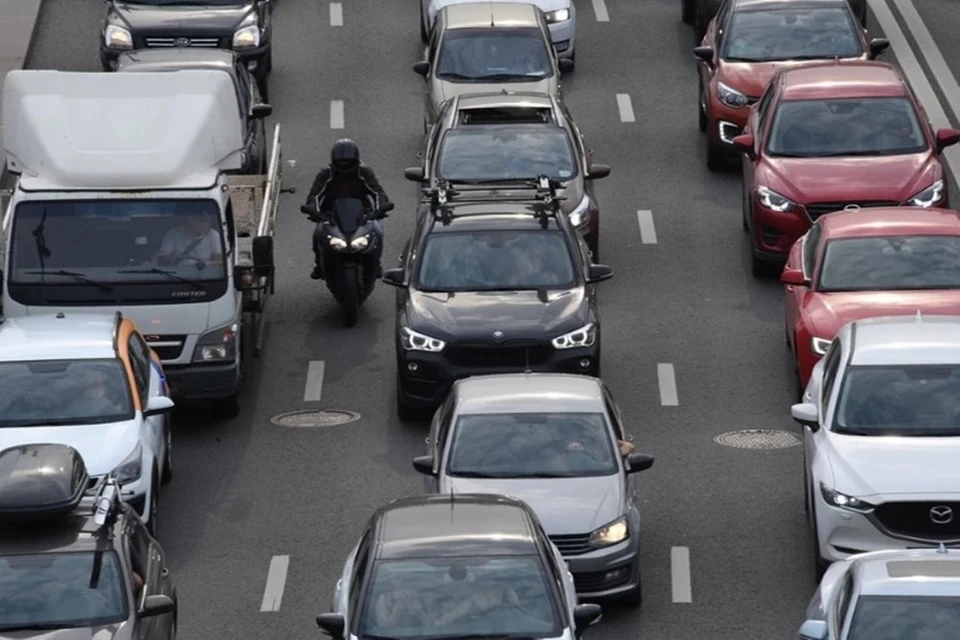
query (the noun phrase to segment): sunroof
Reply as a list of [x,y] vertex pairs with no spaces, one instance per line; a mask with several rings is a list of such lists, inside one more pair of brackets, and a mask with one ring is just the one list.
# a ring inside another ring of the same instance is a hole
[[551,108],[531,107],[489,107],[461,109],[459,113],[459,125],[493,124],[549,123],[553,120]]

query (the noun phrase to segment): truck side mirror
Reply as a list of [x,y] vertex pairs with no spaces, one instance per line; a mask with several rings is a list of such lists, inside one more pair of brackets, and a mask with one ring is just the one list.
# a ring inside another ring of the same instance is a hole
[[269,236],[258,236],[253,239],[252,246],[253,261],[255,269],[262,275],[272,273],[274,266],[273,237]]

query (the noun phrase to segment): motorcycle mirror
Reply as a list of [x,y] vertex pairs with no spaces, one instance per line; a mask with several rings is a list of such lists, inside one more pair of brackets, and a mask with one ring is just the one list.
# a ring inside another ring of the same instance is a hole
[[381,209],[382,212],[385,213],[392,211],[395,207],[394,203],[390,202],[382,206]]

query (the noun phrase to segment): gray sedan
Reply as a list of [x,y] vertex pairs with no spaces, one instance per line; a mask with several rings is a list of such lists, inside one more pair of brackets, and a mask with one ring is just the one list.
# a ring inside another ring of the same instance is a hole
[[634,503],[636,488],[632,474],[652,467],[653,457],[628,451],[633,448],[624,435],[622,419],[610,393],[599,378],[563,374],[510,374],[472,377],[457,382],[434,417],[426,455],[415,459],[412,466],[425,475],[427,492],[508,494],[526,502],[534,509],[545,530],[568,563],[579,596],[587,598],[617,597],[635,605],[641,600],[640,557],[640,515]]

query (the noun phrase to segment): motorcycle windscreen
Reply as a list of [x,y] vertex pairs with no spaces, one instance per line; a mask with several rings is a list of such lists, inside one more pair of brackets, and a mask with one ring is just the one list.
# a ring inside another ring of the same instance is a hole
[[353,198],[342,198],[335,201],[334,208],[334,217],[336,225],[343,234],[348,237],[354,234],[361,225],[365,223],[365,219],[364,204],[362,200]]

